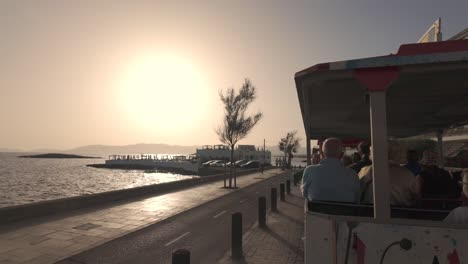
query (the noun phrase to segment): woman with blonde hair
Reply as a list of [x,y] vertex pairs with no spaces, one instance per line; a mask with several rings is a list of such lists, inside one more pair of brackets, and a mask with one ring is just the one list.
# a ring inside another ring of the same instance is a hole
[[[415,206],[420,201],[421,195],[421,189],[422,181],[420,175],[414,176],[412,172],[406,168],[399,165],[403,159],[403,150],[398,142],[393,140],[388,142],[388,160],[390,184],[390,195],[391,193],[390,201],[392,205],[405,206]],[[373,194],[372,181],[373,177],[372,166],[367,166],[360,171],[359,176],[361,184],[362,197],[362,203],[373,203]]]

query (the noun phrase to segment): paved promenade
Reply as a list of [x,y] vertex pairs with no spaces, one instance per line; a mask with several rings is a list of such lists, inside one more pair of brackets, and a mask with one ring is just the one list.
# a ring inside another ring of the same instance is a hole
[[304,219],[303,200],[298,187],[291,186],[291,195],[286,195],[286,202],[282,202],[278,200],[278,212],[269,212],[267,215],[267,228],[261,229],[256,225],[244,235],[243,246],[244,259],[239,261],[232,261],[230,251],[226,253],[220,264],[270,264],[274,263],[289,264],[300,264],[304,263],[304,242],[302,238],[304,235]]
[[[0,227],[0,263],[53,263],[65,258],[71,256],[147,226],[214,199],[233,191],[220,188],[224,181],[218,181],[213,183],[201,185],[196,187],[171,193],[124,202],[120,202],[113,205],[96,209],[87,209],[79,210],[62,215],[45,217]],[[267,171],[263,174],[257,173],[239,177],[237,181],[239,187],[245,187],[282,172],[277,169]]]

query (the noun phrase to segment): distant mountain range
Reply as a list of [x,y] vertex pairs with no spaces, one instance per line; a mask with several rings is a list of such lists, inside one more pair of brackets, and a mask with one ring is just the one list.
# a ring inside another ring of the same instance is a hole
[[[119,146],[103,145],[92,145],[80,147],[64,151],[61,152],[66,153],[70,153],[84,155],[95,155],[103,157],[114,154],[136,154],[143,153],[166,154],[194,154],[196,151],[196,149],[202,147],[197,145],[189,146],[174,145],[164,144],[146,144],[142,143],[140,144],[136,144]],[[266,149],[271,151],[273,156],[281,156],[284,154],[280,152],[277,146],[266,146]],[[305,154],[306,152],[305,148],[298,148],[298,154]]]
[[56,153],[73,154],[97,156],[107,157],[108,155],[115,154],[138,154],[142,153],[163,154],[190,154],[195,153],[197,146],[185,146],[162,144],[142,144],[123,145],[119,146],[107,145],[89,145],[75,148],[71,149],[53,149],[45,148],[25,150],[21,149],[5,148],[0,148],[0,152],[15,152],[38,153]]
[[[66,150],[54,149],[39,149],[27,150],[4,148],[0,148],[0,152],[17,152],[40,153],[57,153],[74,154],[94,156],[98,156],[107,158],[108,155],[117,154],[138,154],[142,153],[163,154],[192,154],[196,152],[196,149],[202,147],[197,145],[187,146],[163,144],[149,144],[141,143],[139,144],[123,145],[119,146],[105,145],[89,145]],[[266,149],[271,151],[273,156],[280,156],[284,154],[278,150],[278,146],[266,146]],[[305,153],[305,148],[299,148],[298,153],[301,154]]]
[[21,149],[5,148],[0,148],[0,152],[23,152],[25,151]]
[[165,154],[191,154],[195,153],[197,146],[182,146],[178,145],[158,144],[146,144],[142,143],[140,144],[124,145],[120,146],[102,145],[92,145],[84,146],[64,151],[66,153],[82,154],[91,155],[97,155],[105,157],[109,155],[116,154],[138,154],[142,153]]

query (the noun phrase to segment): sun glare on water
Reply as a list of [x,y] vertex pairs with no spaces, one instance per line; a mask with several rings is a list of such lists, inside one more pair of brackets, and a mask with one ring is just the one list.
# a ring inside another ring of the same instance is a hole
[[205,107],[209,97],[208,89],[199,70],[189,60],[173,55],[165,54],[163,55],[150,55],[137,60],[131,65],[126,73],[121,80],[120,87],[120,91],[121,101],[130,119],[147,128],[190,128],[199,122],[208,111]]

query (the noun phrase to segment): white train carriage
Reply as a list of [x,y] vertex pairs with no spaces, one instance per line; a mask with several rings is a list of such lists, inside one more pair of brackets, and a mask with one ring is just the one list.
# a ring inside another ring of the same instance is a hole
[[295,74],[295,81],[306,134],[308,161],[310,161],[310,140],[323,139],[332,136],[342,138],[371,138],[373,150],[373,181],[374,205],[357,205],[326,202],[310,202],[306,220],[305,258],[307,263],[446,263],[468,263],[468,225],[453,225],[442,221],[449,212],[449,208],[439,208],[427,209],[394,207],[390,205],[390,182],[387,163],[387,138],[403,138],[433,132],[438,133],[439,149],[443,148],[442,133],[444,129],[468,124],[468,39],[438,42],[402,45],[396,54],[370,58],[318,64]]

